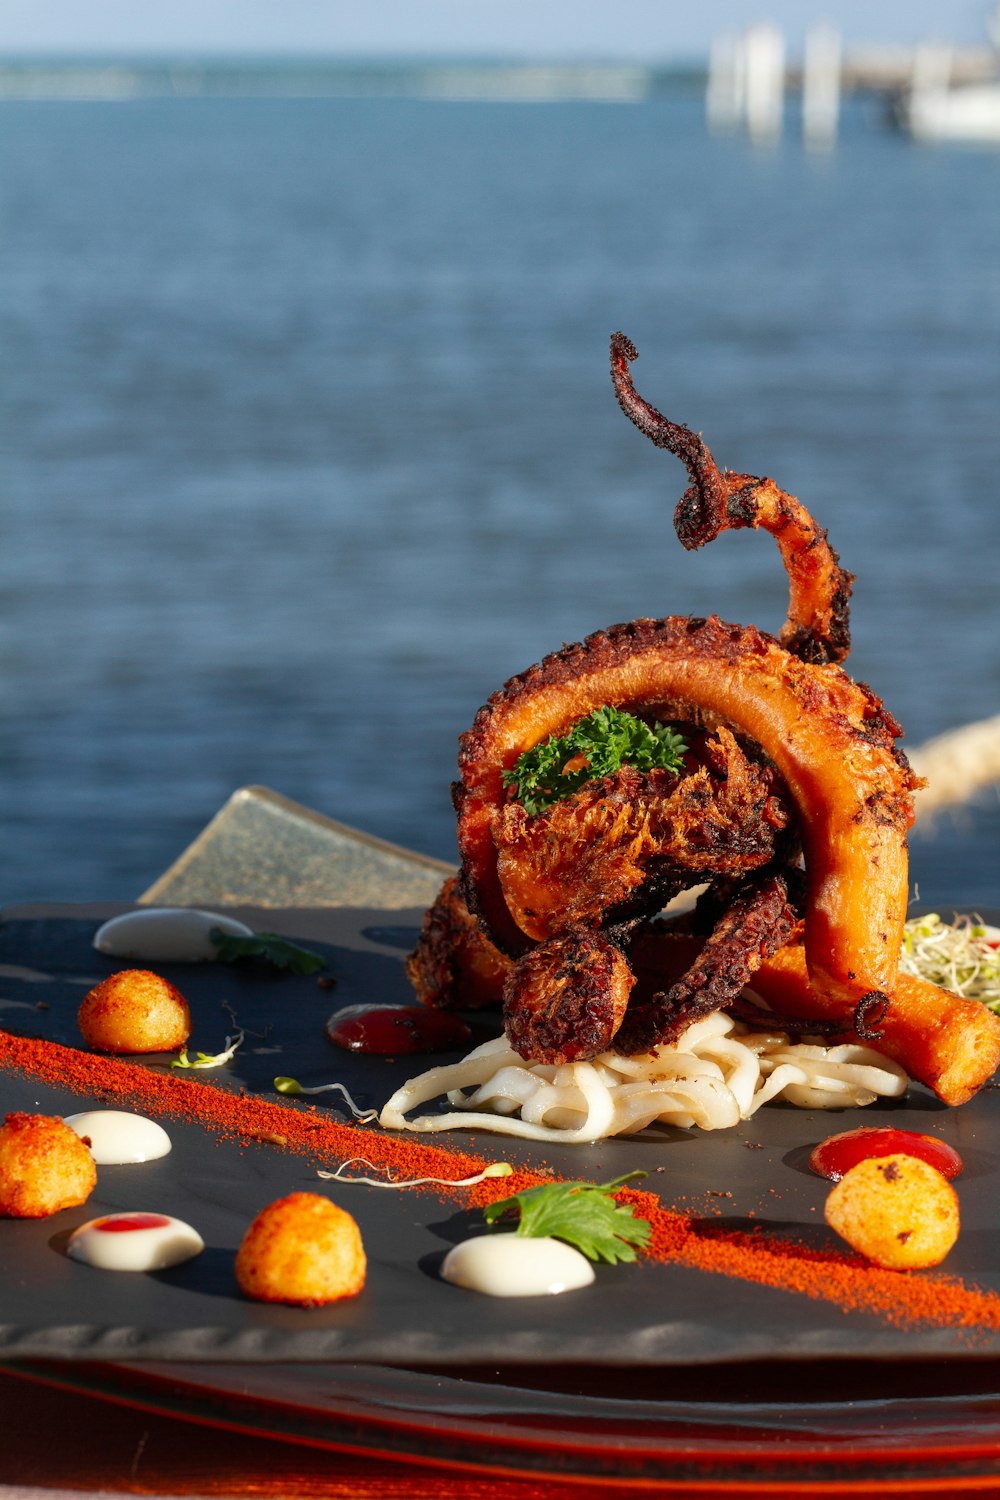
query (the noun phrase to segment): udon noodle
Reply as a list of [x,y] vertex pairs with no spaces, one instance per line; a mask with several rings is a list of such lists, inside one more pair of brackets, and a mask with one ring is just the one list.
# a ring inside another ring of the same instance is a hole
[[[551,1065],[526,1062],[512,1050],[504,1036],[485,1042],[456,1064],[433,1068],[409,1081],[384,1105],[378,1120],[384,1128],[428,1132],[456,1129],[483,1129],[545,1142],[584,1143],[619,1134],[633,1134],[655,1124],[710,1130],[726,1128],[752,1117],[762,1105],[780,1098],[802,1108],[854,1107],[905,1093],[909,1078],[897,1064],[861,1044],[822,1045],[791,1041],[786,1032],[749,1030],[720,1011],[690,1026],[675,1045],[631,1058],[607,1051],[590,1061]],[[443,1097],[451,1108],[407,1119],[411,1111]]]

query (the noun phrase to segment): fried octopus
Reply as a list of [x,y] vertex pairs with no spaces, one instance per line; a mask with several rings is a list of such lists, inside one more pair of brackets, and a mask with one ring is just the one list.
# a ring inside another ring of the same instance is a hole
[[[775,536],[790,579],[789,613],[777,639],[752,627],[681,615],[619,624],[550,655],[492,695],[460,742],[459,779],[453,787],[462,869],[429,913],[408,973],[425,1003],[466,1005],[484,977],[490,999],[501,990],[506,1034],[521,1057],[550,1064],[592,1057],[611,1046],[629,1056],[671,1041],[694,1019],[732,1004],[750,980],[777,995],[811,989],[828,1024],[846,1034],[876,1001],[898,1011],[897,970],[908,894],[906,837],[918,781],[896,743],[902,730],[869,688],[850,679],[840,665],[849,650],[848,604],[853,579],[802,504],[766,479],[720,470],[700,436],[664,417],[635,392],[630,367],[638,352],[621,333],[611,341],[611,372],[620,407],[642,433],[684,461],[692,483],[675,508],[675,530],[686,549],[699,548],[726,529],[753,527]],[[608,706],[679,727],[688,748],[682,770],[639,772],[630,766],[585,784],[534,815],[517,802],[508,774],[523,753]],[[1000,1061],[1000,1023],[988,1025],[960,1086],[945,1080],[941,1097],[979,1087]],[[672,896],[695,885],[707,888],[685,933],[664,934],[650,922]],[[776,983],[782,952],[794,952],[795,983]],[[896,1014],[893,1033],[912,1031]]]

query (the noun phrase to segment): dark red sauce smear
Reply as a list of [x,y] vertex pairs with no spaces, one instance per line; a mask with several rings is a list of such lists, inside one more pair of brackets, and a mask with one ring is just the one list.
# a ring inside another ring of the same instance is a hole
[[97,1221],[92,1227],[103,1232],[124,1232],[159,1228],[169,1225],[170,1221],[168,1217],[153,1213],[134,1212],[122,1214]]
[[939,1139],[919,1133],[888,1127],[869,1126],[838,1134],[828,1138],[814,1148],[809,1159],[810,1168],[819,1175],[838,1181],[854,1166],[864,1159],[899,1154],[917,1157],[934,1167],[949,1180],[959,1174],[963,1168],[962,1160],[957,1151]]
[[444,1051],[464,1046],[471,1038],[470,1027],[456,1014],[421,1006],[356,1005],[345,1008],[331,1015],[324,1028],[329,1041],[347,1050],[385,1056],[395,1056],[410,1053]]

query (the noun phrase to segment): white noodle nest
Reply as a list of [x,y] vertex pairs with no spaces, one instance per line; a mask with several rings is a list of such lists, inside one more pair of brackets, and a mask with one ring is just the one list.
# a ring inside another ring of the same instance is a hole
[[[472,1127],[546,1142],[585,1143],[620,1134],[633,1134],[655,1123],[687,1128],[722,1129],[752,1117],[762,1105],[779,1098],[804,1109],[853,1107],[904,1094],[909,1080],[903,1069],[870,1048],[854,1043],[831,1047],[792,1041],[786,1033],[747,1030],[721,1011],[691,1025],[675,1045],[630,1058],[607,1050],[590,1061],[551,1065],[525,1062],[502,1036],[482,1044],[456,1064],[434,1068],[410,1080],[389,1099],[378,1118],[384,1128],[428,1132]],[[411,1111],[444,1096],[452,1107],[449,1111],[406,1118]]]

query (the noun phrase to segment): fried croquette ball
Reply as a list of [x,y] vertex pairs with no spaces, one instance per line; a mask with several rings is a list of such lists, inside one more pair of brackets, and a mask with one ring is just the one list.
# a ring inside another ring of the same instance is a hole
[[289,1303],[308,1307],[321,1305],[360,1293],[366,1277],[366,1258],[358,1225],[348,1213],[318,1193],[296,1192],[263,1208],[248,1229],[238,1250],[235,1267],[238,1284],[246,1296],[259,1301]]
[[945,1258],[957,1239],[960,1221],[958,1200],[954,1188],[937,1169],[912,1155],[896,1154],[863,1160],[846,1172],[830,1193],[825,1206],[826,1221],[846,1242],[875,1264],[885,1268],[907,1270],[937,1265]]
[[137,1054],[169,1051],[182,1047],[190,1034],[191,1020],[187,1002],[175,987],[152,971],[130,968],[111,975],[96,986],[85,997],[78,1011],[78,1025],[89,1047],[105,1052]]
[[40,1218],[84,1203],[96,1185],[97,1175],[94,1159],[83,1139],[59,1117],[16,1112],[8,1114],[0,1131],[0,1215],[21,1218]]

